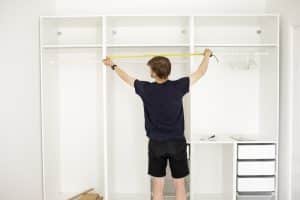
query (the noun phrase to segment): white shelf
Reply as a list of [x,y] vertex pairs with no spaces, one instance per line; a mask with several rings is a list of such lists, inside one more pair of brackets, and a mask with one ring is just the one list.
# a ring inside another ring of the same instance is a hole
[[[185,17],[193,15],[193,16],[198,17],[280,17],[280,14],[274,13],[251,13],[225,14],[214,13],[208,14],[191,14],[189,11],[188,13],[176,14],[158,14],[160,15],[159,16],[166,17]],[[156,14],[150,13],[138,14],[118,13],[111,13],[113,14],[93,15],[50,15],[40,16],[40,18],[50,19],[63,18],[89,18],[108,17],[127,17],[125,16],[132,17],[157,17],[158,15]]]
[[245,143],[254,143],[252,144],[261,143],[275,143],[275,144],[279,142],[275,140],[271,140],[267,139],[265,140],[254,140],[242,141],[238,141],[236,142],[240,144]]
[[195,46],[198,47],[278,47],[278,44],[274,43],[270,43],[254,44],[248,43],[250,44],[221,44],[223,43],[217,44],[212,44],[196,43]]
[[47,49],[63,48],[102,48],[102,45],[100,44],[72,44],[68,45],[43,45],[42,48]]
[[271,139],[258,138],[254,139],[245,139],[241,140],[230,138],[232,137],[217,137],[217,138],[209,140],[204,140],[193,138],[195,139],[188,140],[189,143],[194,144],[229,144],[246,143],[277,143],[278,141]]
[[[174,44],[150,44],[144,43],[146,44],[138,43],[136,44],[108,44],[105,46],[110,47],[188,47],[191,45],[189,44],[182,43]],[[223,43],[217,44],[203,44],[197,43],[193,45],[196,47],[277,47],[278,45],[274,43],[266,44],[221,44]]]
[[75,15],[72,15],[68,16],[40,16],[40,19],[46,19],[44,20],[50,19],[48,20],[64,19],[98,19],[104,17],[101,15],[85,15],[79,16]]
[[132,48],[137,47],[189,47],[189,44],[183,44],[177,43],[179,44],[107,44],[106,46],[110,48],[114,48],[123,47],[127,48],[128,47],[134,47]]
[[232,144],[236,142],[236,141],[228,137],[216,137],[216,138],[208,140],[206,140],[198,138],[192,138],[190,141],[191,144]]
[[190,144],[247,144],[251,143],[256,144],[273,143],[278,143],[278,141],[272,140],[258,140],[252,141],[254,140],[244,141],[236,141],[232,140],[234,141],[218,140],[210,140],[202,141],[204,140],[199,140],[197,141],[189,141]]

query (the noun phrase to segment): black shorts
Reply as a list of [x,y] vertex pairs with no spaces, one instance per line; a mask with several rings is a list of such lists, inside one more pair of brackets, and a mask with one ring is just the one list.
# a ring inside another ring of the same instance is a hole
[[150,139],[148,147],[148,155],[149,159],[148,164],[148,174],[154,177],[164,177],[166,174],[167,161],[169,161],[171,172],[173,178],[182,178],[188,175],[189,171],[187,155],[187,145],[185,140],[163,141],[159,141]]

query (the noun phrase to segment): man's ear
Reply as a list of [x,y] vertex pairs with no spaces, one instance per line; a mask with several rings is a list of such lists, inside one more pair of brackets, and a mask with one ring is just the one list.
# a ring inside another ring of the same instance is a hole
[[151,68],[149,68],[150,72],[150,74],[151,78],[155,78],[156,76],[156,75]]
[[151,78],[156,78],[157,77],[155,73],[154,71],[153,73],[152,69],[150,72],[151,76]]

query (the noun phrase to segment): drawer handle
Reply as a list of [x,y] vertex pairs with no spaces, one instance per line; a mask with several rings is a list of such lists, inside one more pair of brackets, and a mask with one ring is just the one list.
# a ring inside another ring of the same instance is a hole
[[236,177],[241,178],[273,178],[276,176],[274,175],[239,175]]
[[240,143],[237,145],[242,146],[248,145],[246,146],[259,145],[263,146],[266,145],[274,146],[277,144],[273,143]]
[[236,159],[240,162],[244,162],[257,161],[276,161],[276,159],[272,159],[274,158],[270,159]]

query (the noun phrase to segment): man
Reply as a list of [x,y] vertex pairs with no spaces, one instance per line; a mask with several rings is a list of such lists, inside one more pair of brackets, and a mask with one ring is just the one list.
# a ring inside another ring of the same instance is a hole
[[190,86],[196,83],[207,71],[209,60],[212,54],[212,50],[205,49],[203,59],[197,70],[189,76],[174,81],[168,79],[171,72],[171,64],[168,58],[160,56],[156,56],[149,60],[147,64],[150,68],[150,75],[154,82],[141,81],[129,75],[118,66],[108,57],[103,60],[104,64],[114,70],[119,77],[126,83],[135,88],[135,92],[141,97],[144,106],[145,126],[146,132],[149,139],[148,152],[148,174],[153,177],[153,200],[163,200],[164,179],[166,172],[167,162],[169,162],[176,192],[176,200],[187,200],[184,179],[189,173],[186,146],[186,140],[184,134],[184,116],[182,100],[184,95],[189,92]]

